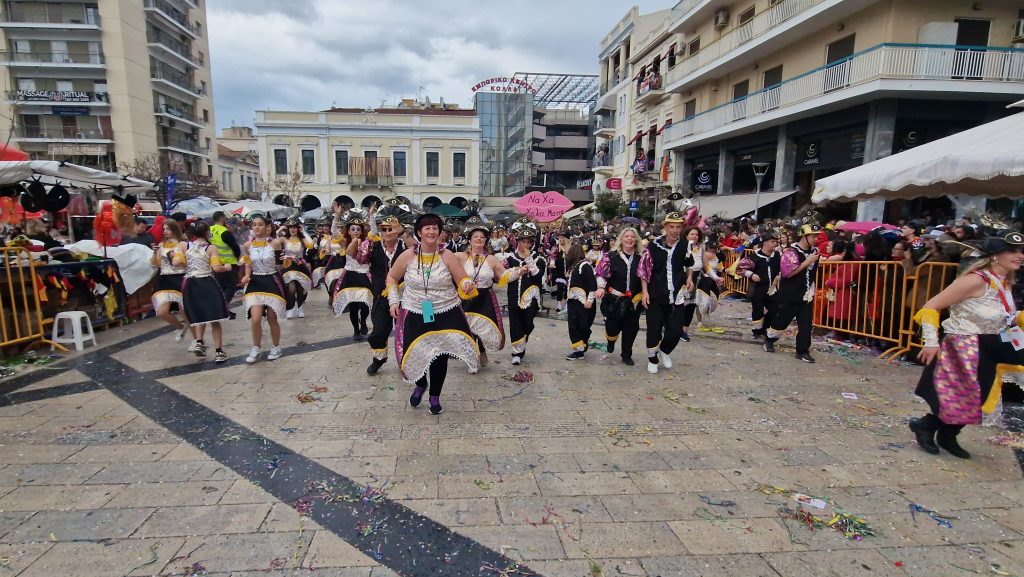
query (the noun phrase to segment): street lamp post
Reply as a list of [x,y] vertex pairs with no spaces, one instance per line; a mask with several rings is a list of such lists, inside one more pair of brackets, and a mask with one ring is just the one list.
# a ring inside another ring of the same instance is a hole
[[766,174],[771,163],[763,162],[753,162],[752,166],[756,181],[755,208],[753,218],[755,223],[758,222],[760,203],[759,201],[763,178]]

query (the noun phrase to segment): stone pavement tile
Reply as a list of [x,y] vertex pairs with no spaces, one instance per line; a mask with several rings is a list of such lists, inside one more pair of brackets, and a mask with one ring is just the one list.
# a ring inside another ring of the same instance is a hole
[[38,403],[24,403],[20,404],[4,406],[0,406],[0,417],[9,418],[23,417],[44,406]]
[[593,495],[632,494],[641,491],[626,472],[593,472],[589,473],[553,472],[544,471],[536,473],[537,482],[543,495],[548,496]]
[[808,447],[799,446],[795,447],[785,447],[767,448],[767,450],[755,453],[751,448],[745,452],[757,462],[772,465],[795,466],[814,466],[836,464],[840,463],[839,459],[817,447]]
[[902,513],[895,513],[885,518],[890,525],[889,529],[882,528],[889,534],[898,535],[910,540],[912,544],[927,546],[941,545],[949,543],[962,544],[1018,540],[1024,539],[1024,535],[1015,531],[991,518],[987,517],[980,511],[956,511],[955,516],[960,518],[951,520],[952,528],[943,528],[926,514],[916,513],[914,519],[909,511]]
[[176,538],[167,539],[121,540],[113,542],[89,542],[57,543],[18,577],[53,577],[59,575],[63,577],[122,577],[128,575],[155,575],[176,555],[181,548],[184,539]]
[[113,444],[115,445],[88,446],[67,458],[65,462],[78,463],[105,463],[158,461],[178,446],[173,444]]
[[584,472],[614,471],[642,471],[667,470],[673,468],[662,453],[643,453],[639,452],[627,453],[612,453],[590,452],[588,453],[578,453],[574,455],[576,461]]
[[1014,530],[1020,533],[1024,533],[1024,512],[1018,507],[1013,506],[1001,509],[991,508],[986,508],[981,511],[985,516],[993,519],[1001,524]]
[[990,482],[982,482],[974,484],[979,492],[989,492],[994,493],[1011,500],[1021,505],[1024,505],[1024,484],[1019,481],[1013,482],[1008,481]]
[[[373,567],[316,567],[314,571],[306,571],[298,574],[309,574],[315,577],[399,577],[395,573],[381,566]],[[288,569],[280,570],[234,571],[228,572],[202,573],[203,577],[295,577],[297,573],[295,569]]]
[[0,446],[0,463],[13,464],[28,464],[57,463],[62,461],[81,450],[81,446],[68,445],[24,444],[19,443]]
[[[426,474],[397,477],[392,478],[386,487],[386,493],[389,498],[398,500],[407,499],[438,499],[438,475]],[[384,480],[376,477],[352,477],[353,481],[367,485],[380,486]],[[488,495],[479,495],[479,491],[463,495],[452,494],[453,497],[477,496],[490,496]]]
[[[511,418],[510,422],[515,423],[583,425],[585,422],[580,411],[564,410],[544,410],[540,411],[536,411],[526,414],[512,412],[508,412]],[[501,408],[501,403],[478,403],[475,409],[477,412],[490,414],[496,412],[482,405],[486,405],[491,408],[496,406]]]
[[871,444],[832,441],[819,446],[820,449],[836,457],[840,463],[852,464],[861,463],[870,463],[920,461],[927,461],[935,458],[918,448],[912,438],[894,438],[880,438]]
[[[846,538],[842,533],[826,527],[809,528],[806,524],[796,519],[784,518],[777,512],[775,517],[787,529],[790,542],[797,546],[797,550],[843,550],[876,549],[882,547],[896,547],[917,545],[917,542],[907,537],[903,531],[897,527],[895,518],[900,513],[881,513],[869,514],[858,511],[851,512],[861,517],[868,523],[875,534],[859,541]],[[831,508],[823,512],[807,508],[812,513],[818,515],[826,522],[830,517]],[[786,506],[793,510],[792,504],[787,502]]]
[[734,554],[732,555],[702,555],[663,557],[649,557],[639,560],[649,577],[778,577],[777,573],[758,554]]
[[5,538],[13,529],[24,522],[35,513],[31,511],[22,511],[20,512],[4,512],[0,513],[0,542],[9,542],[10,539]]
[[242,478],[239,474],[215,461],[205,461],[200,463],[200,467],[192,476],[187,479],[190,481],[215,481],[234,480]]
[[[46,422],[32,428],[41,432],[58,432],[77,429],[85,429],[107,431],[116,430],[138,417],[131,415],[112,416],[106,415],[95,417],[80,416],[76,415],[49,418]],[[31,415],[22,419],[33,419]]]
[[438,442],[440,455],[473,454],[508,454],[525,453],[521,439],[509,438],[479,438],[477,439],[443,439]]
[[897,485],[906,486],[918,484],[950,484],[959,482],[964,479],[963,475],[947,467],[945,463],[911,461],[903,463],[863,463],[855,465],[826,465],[821,468],[829,476],[841,479],[849,479],[854,485],[865,486],[888,486]]
[[497,476],[482,472],[478,474],[440,474],[438,479],[439,497],[443,499],[448,498],[477,497],[528,496],[536,496],[540,494],[537,482],[532,474],[508,474]]
[[[303,414],[328,413],[333,413],[336,407],[336,403],[320,401],[322,402],[302,403],[294,399],[290,402],[272,403],[265,403],[257,414],[275,415],[286,414],[290,415]],[[301,389],[296,391],[296,394],[309,391]]]
[[204,466],[205,462],[157,461],[159,462],[115,463],[108,464],[100,471],[85,482],[89,484],[118,483],[122,484],[137,483],[154,483],[181,482],[189,480]]
[[485,470],[487,465],[486,461],[487,457],[483,455],[411,455],[397,457],[396,475],[405,476],[421,474],[456,473],[478,473]]
[[[766,484],[793,490],[809,489],[819,489],[825,487],[835,487],[838,483],[837,479],[829,475],[837,474],[839,470],[827,470],[821,467],[791,467],[764,465],[754,469],[734,469],[720,471],[738,488],[744,490],[753,490],[760,484]],[[841,486],[853,486],[854,481],[846,481]]]
[[503,522],[510,525],[523,523],[532,525],[547,524],[571,524],[581,520],[585,522],[611,522],[612,519],[598,497],[583,496],[571,497],[514,497],[497,499]]
[[9,533],[5,540],[12,542],[43,542],[50,541],[54,538],[58,541],[73,541],[128,538],[155,510],[147,507],[135,509],[103,509],[72,511],[41,511]]
[[268,493],[245,479],[239,479],[232,482],[227,482],[230,488],[223,492],[221,498],[216,503],[222,505],[233,504],[271,503],[277,500]]
[[493,498],[474,499],[408,500],[398,501],[403,505],[432,519],[446,526],[470,526],[501,525],[501,520],[498,513],[498,509]]
[[874,550],[863,550],[861,551],[812,551],[781,553],[769,553],[762,556],[767,563],[782,577],[859,577],[869,575],[897,575],[901,572],[893,563]]
[[0,470],[0,485],[58,485],[83,483],[103,468],[103,464],[82,464],[60,463],[48,464],[11,465]]
[[[827,497],[833,500],[843,509],[860,514],[891,512],[907,512],[910,499],[906,496],[910,487],[883,487],[871,486],[869,487],[857,487],[820,489],[815,496],[822,497]],[[940,486],[935,488],[939,492],[945,489]],[[929,485],[920,487],[935,487]]]
[[125,488],[120,485],[96,485],[94,486],[68,486],[64,487],[48,486],[28,486],[20,487],[0,498],[0,510],[9,511],[75,510],[101,508]]
[[722,451],[718,450],[710,451],[679,450],[677,451],[658,451],[657,454],[673,469],[721,469],[733,466],[741,466],[746,462],[750,467],[754,464],[753,460],[744,453],[740,453],[736,451]]
[[996,544],[992,544],[989,548],[994,550],[999,554],[1013,560],[1019,564],[1024,565],[1024,541],[1006,541]]
[[35,429],[41,426],[49,421],[55,419],[52,417],[34,417],[29,415],[27,416],[4,416],[0,417],[0,431],[27,431]]
[[[696,492],[680,494],[654,494],[619,496],[605,496],[600,498],[615,521],[637,521],[682,520],[699,518],[703,515],[720,515],[727,518],[736,518],[777,517],[778,504],[765,495],[745,492]],[[716,503],[731,501],[737,504],[732,507],[712,505],[700,499],[703,496]]]
[[[92,402],[79,404],[65,403],[50,403],[44,404],[26,403],[30,406],[36,405],[31,416],[40,417],[64,417],[73,416],[98,418],[113,411],[119,406],[108,402]],[[124,404],[118,415],[138,415],[137,411]]]
[[0,558],[9,560],[5,573],[12,575],[24,575],[23,571],[46,552],[55,545],[52,543],[48,543],[26,544],[19,543],[17,544],[0,544]]
[[1024,564],[1001,554],[1008,549],[999,544],[983,546],[981,554],[974,550],[975,545],[970,549],[951,545],[924,547],[882,548],[877,552],[888,559],[893,566],[898,560],[902,565],[903,574],[913,577],[932,577],[942,575],[968,575],[972,574],[991,575],[1004,574],[993,571],[993,563],[1000,564],[999,570],[1010,575],[1024,575]]
[[201,451],[188,443],[181,443],[161,458],[160,461],[213,461],[212,457]]
[[629,476],[643,493],[682,493],[700,491],[728,491],[737,488],[723,474],[716,470],[670,470],[668,471],[644,471],[630,472]]
[[490,473],[496,475],[536,472],[581,472],[580,467],[571,454],[552,453],[550,454],[529,454],[485,455],[485,470]]
[[[647,577],[638,560],[634,559],[602,559],[578,559],[555,561],[533,561],[529,563],[529,569],[545,577],[589,577],[593,575],[624,577]],[[595,568],[599,568],[599,573]]]
[[220,500],[231,485],[233,481],[202,481],[199,482],[149,483],[135,484],[124,486],[123,490],[104,507],[107,508],[146,507],[167,507],[193,505],[210,505],[215,504]]
[[[336,458],[352,456],[352,452],[354,441],[317,441],[311,443],[307,441],[296,442],[290,443],[296,448],[296,452],[311,458]],[[384,453],[373,453],[376,455],[380,455]]]
[[220,505],[198,506],[164,507],[157,510],[139,529],[133,537],[158,537],[208,535],[257,532],[270,510],[270,504],[253,504],[251,505]]
[[550,525],[533,526],[529,525],[462,527],[454,528],[457,532],[470,538],[507,556],[512,559],[529,561],[536,560],[553,560],[564,559],[566,555],[558,536],[558,532],[554,526]]
[[[444,407],[445,421],[476,425],[485,424],[507,424],[528,422],[532,424],[532,416],[518,415],[503,411],[477,411],[471,406],[462,411],[449,409],[451,402],[442,398],[442,403]],[[364,422],[370,423],[381,416],[388,417],[388,412],[381,414],[368,414]],[[417,417],[415,422],[421,422],[421,417]],[[394,411],[390,411],[390,415],[395,415]]]
[[302,518],[294,508],[287,504],[279,502],[272,505],[269,512],[259,528],[259,532],[273,532],[298,531],[302,527],[308,527],[309,523],[306,519]]
[[[395,440],[357,440],[351,443],[351,455],[338,455],[339,456],[401,456],[438,455],[438,441],[428,439],[400,440]],[[448,441],[440,441],[443,443]]]
[[[938,511],[941,513],[966,509],[987,509],[1010,508],[1019,509],[1017,504],[1004,496],[979,489],[975,483],[959,483],[957,484],[920,485],[909,485],[902,491],[908,500]],[[1024,530],[1024,516],[1020,527]]]
[[700,520],[672,521],[667,524],[676,533],[688,551],[697,555],[708,554],[757,553],[791,551],[799,548],[791,543],[787,532],[777,519],[737,519],[721,521]]
[[607,452],[607,449],[598,437],[557,437],[553,438],[523,439],[524,450],[528,453],[584,453]]
[[[686,443],[683,437],[672,435],[655,435],[651,434],[637,435],[622,435],[615,438],[606,435],[611,430],[606,430],[605,435],[600,438],[610,452],[650,452],[655,451],[660,452],[683,451],[692,449]],[[625,443],[620,439],[625,439]]]
[[191,552],[201,545],[201,549],[192,556],[189,561],[179,561],[181,567],[174,565],[168,568],[177,574],[193,560],[199,561],[211,572],[257,571],[272,568],[271,562],[277,558],[284,561],[286,567],[291,567],[293,558],[301,559],[307,550],[312,535],[308,532],[283,532],[279,533],[258,533],[200,536],[189,538],[180,551]]
[[359,476],[390,477],[394,476],[396,467],[396,457],[392,456],[373,457],[369,456],[341,458],[322,458],[316,459],[317,462],[340,475],[348,477]]
[[646,522],[642,523],[583,523],[564,526],[559,535],[569,558],[585,558],[588,554],[599,557],[637,557],[679,555],[688,554],[687,550],[674,532],[664,522]]

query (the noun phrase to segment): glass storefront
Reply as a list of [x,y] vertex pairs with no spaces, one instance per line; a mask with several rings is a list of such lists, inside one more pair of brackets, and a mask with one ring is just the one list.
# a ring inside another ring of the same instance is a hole
[[475,105],[481,128],[480,159],[480,197],[515,196],[523,194],[531,178],[531,161],[533,130],[533,96],[529,94],[480,92],[476,96]]

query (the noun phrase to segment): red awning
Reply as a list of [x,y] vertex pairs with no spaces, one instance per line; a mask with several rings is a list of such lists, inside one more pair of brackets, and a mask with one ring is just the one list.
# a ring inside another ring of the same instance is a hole
[[665,130],[672,124],[672,119],[667,119],[663,126],[658,130],[657,134],[661,134]]
[[644,132],[640,131],[628,142],[627,141],[627,145],[632,144],[643,137],[643,133]]

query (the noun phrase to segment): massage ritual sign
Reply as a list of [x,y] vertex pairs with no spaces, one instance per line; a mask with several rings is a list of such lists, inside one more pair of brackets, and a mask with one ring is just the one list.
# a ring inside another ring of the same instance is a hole
[[558,219],[567,211],[573,208],[573,202],[557,191],[542,192],[538,191],[532,191],[517,200],[513,205],[519,213],[526,215],[542,223],[551,222]]

